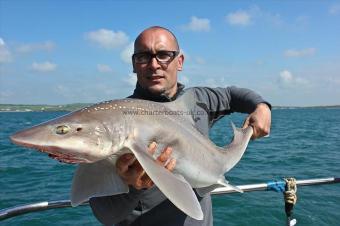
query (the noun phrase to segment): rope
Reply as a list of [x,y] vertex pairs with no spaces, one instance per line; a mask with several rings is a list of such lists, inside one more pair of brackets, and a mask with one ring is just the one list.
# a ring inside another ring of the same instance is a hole
[[297,197],[296,192],[297,191],[296,180],[295,178],[284,178],[284,179],[286,183],[286,188],[284,194],[285,203],[292,204],[290,205],[295,205],[297,201]]
[[284,180],[286,183],[285,187],[285,191],[283,192],[284,196],[285,204],[285,210],[287,218],[287,224],[288,226],[292,226],[296,224],[296,220],[294,219],[292,219],[293,209],[293,208],[297,201],[297,196],[296,194],[297,190],[296,179],[294,178],[284,178]]

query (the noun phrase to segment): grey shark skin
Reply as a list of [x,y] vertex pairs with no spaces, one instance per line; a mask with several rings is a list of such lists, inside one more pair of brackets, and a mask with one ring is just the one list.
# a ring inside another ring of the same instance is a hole
[[[128,192],[128,187],[115,172],[115,161],[117,157],[125,153],[132,152],[155,184],[171,202],[188,215],[198,220],[203,219],[203,214],[196,196],[192,188],[196,188],[197,192],[201,194],[208,192],[219,186],[231,186],[236,190],[241,190],[229,184],[223,175],[237,164],[245,151],[253,132],[252,126],[242,130],[233,126],[234,136],[233,141],[224,148],[218,147],[196,129],[191,116],[184,114],[194,107],[192,91],[188,91],[175,101],[168,103],[159,103],[150,101],[134,99],[123,99],[104,102],[76,111],[64,116],[18,132],[11,136],[12,142],[19,145],[36,149],[51,154],[57,159],[70,163],[80,163],[75,173],[72,184],[71,199],[73,207],[93,197],[112,195]],[[165,146],[173,147],[172,158],[176,159],[175,169],[171,172],[155,163],[154,159]],[[147,151],[147,147],[153,140],[158,144],[157,152],[152,157]]]

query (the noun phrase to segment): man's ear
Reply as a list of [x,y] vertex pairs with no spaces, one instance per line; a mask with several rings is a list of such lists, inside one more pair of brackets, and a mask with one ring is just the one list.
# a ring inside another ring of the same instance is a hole
[[177,69],[178,71],[182,71],[183,69],[184,60],[184,56],[181,52],[180,56],[178,56],[178,65]]
[[136,73],[134,60],[132,59],[133,73]]

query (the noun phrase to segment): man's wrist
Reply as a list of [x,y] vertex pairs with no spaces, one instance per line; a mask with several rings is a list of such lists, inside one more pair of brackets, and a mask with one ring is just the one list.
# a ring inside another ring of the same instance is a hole
[[269,110],[271,110],[271,105],[269,103],[265,102],[260,102],[262,103],[258,103],[256,106],[256,109],[260,108],[265,109],[265,108]]

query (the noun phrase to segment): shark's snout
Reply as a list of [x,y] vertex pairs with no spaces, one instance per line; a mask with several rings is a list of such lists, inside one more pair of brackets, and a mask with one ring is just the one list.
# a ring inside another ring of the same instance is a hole
[[32,141],[26,131],[20,131],[10,136],[10,139],[12,143],[23,146],[27,146],[31,144],[32,146]]
[[42,151],[44,151],[40,143],[38,138],[41,137],[41,138],[43,137],[36,134],[35,133],[35,128],[30,128],[32,129],[28,129],[17,132],[11,135],[10,138],[11,142],[17,145],[23,146],[29,148],[33,148]]
[[67,163],[81,163],[88,162],[87,160],[75,155],[71,153],[65,153],[65,151],[60,148],[56,146],[54,146],[44,145],[39,142],[39,137],[43,138],[40,133],[38,136],[33,130],[36,128],[33,128],[21,131],[20,131],[10,136],[10,139],[12,143],[29,148],[32,148],[40,151],[49,154],[49,156],[57,160]]
[[10,136],[10,138],[11,142],[15,144],[18,144],[19,139],[17,133],[13,134]]

